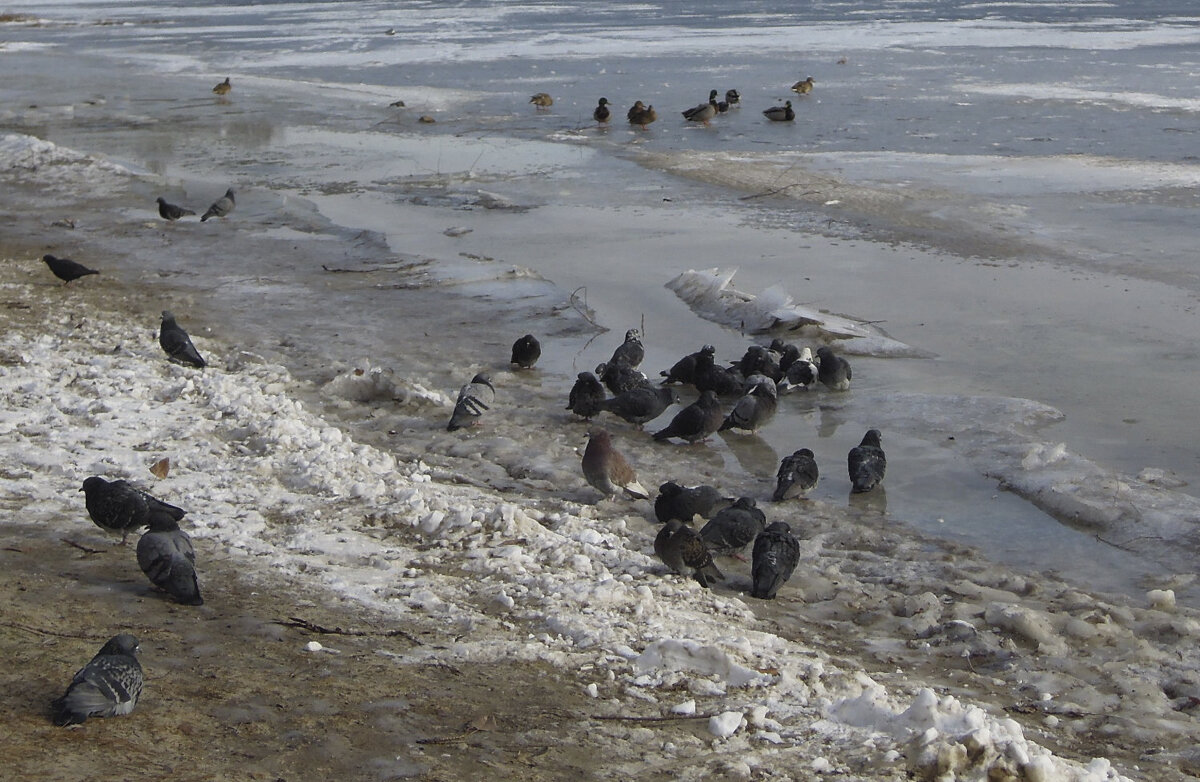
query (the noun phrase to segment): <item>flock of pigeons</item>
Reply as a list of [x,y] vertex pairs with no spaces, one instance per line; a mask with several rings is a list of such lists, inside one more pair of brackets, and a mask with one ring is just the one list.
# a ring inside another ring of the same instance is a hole
[[[569,394],[567,409],[586,421],[608,412],[641,429],[680,401],[676,384],[692,385],[699,393],[697,400],[677,411],[666,426],[651,435],[655,441],[703,442],[714,433],[729,429],[755,433],[775,416],[779,393],[822,386],[833,391],[848,391],[852,377],[850,364],[826,345],[815,352],[776,339],[769,346],[751,345],[739,361],[727,366],[716,363],[714,346],[707,345],[675,363],[656,386],[639,369],[645,354],[639,329],[630,329],[609,360],[598,365],[595,372],[580,372]],[[654,543],[655,552],[668,567],[682,575],[692,575],[703,587],[725,578],[712,559],[714,553],[742,559],[741,552],[752,543],[752,596],[772,600],[798,563],[800,544],[785,521],[768,522],[753,497],[729,497],[710,485],[687,487],[670,480],[660,486],[654,506],[656,520],[664,524]],[[614,445],[611,432],[593,426],[580,463],[584,478],[606,498],[624,494],[635,499],[651,499],[628,460]],[[882,482],[887,468],[879,430],[871,428],[848,454],[847,465],[852,493],[869,492]],[[803,447],[781,460],[772,499],[776,502],[805,497],[816,485],[820,475],[813,451]],[[454,431],[473,425],[495,404],[495,389],[488,374],[480,372],[461,388],[447,430]],[[513,343],[510,363],[520,369],[532,369],[541,355],[540,342],[528,333]],[[721,402],[722,396],[735,400],[727,411]],[[692,526],[697,516],[706,521],[698,531]]]

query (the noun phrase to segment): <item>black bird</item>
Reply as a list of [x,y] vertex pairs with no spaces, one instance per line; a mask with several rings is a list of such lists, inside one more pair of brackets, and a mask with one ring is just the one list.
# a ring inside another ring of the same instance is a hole
[[737,373],[715,363],[715,350],[710,346],[705,346],[697,357],[695,367],[693,383],[700,392],[711,390],[720,396],[740,395],[743,389],[742,378]]
[[707,351],[715,354],[715,348],[711,346],[704,346],[701,350],[687,355],[680,359],[667,371],[661,371],[660,375],[664,378],[663,384],[676,382],[690,384],[694,383],[697,361],[701,353]]
[[779,589],[791,576],[799,560],[800,546],[798,539],[791,533],[790,527],[786,522],[776,521],[769,525],[755,540],[752,556],[752,597],[767,600],[774,599]]
[[661,441],[674,437],[693,443],[704,440],[718,430],[724,419],[720,404],[714,392],[710,390],[702,393],[698,400],[677,413],[667,427],[653,434],[655,441]]
[[751,345],[737,363],[736,368],[745,379],[754,374],[761,374],[766,376],[777,383],[782,379],[783,375],[779,360],[780,356],[770,349],[760,345]]
[[162,311],[159,338],[159,343],[168,356],[170,361],[202,369],[206,366],[206,362],[199,354],[186,331],[177,324],[175,317],[170,311]]
[[169,221],[176,221],[185,216],[194,215],[194,211],[168,202],[162,197],[157,197],[158,211],[160,217]]
[[88,664],[76,673],[64,695],[52,701],[53,721],[56,726],[67,726],[84,723],[89,717],[107,717],[129,714],[135,707],[143,687],[143,672],[135,656],[140,650],[135,636],[124,633],[110,638]]
[[85,504],[90,517],[96,525],[107,531],[122,534],[122,544],[130,532],[151,524],[165,517],[175,521],[182,519],[187,511],[164,502],[122,480],[108,481],[96,475],[85,479],[80,490],[85,493]]
[[601,408],[616,415],[640,428],[647,422],[656,419],[672,404],[678,402],[678,396],[671,387],[640,385],[601,402]]
[[641,338],[641,332],[637,329],[631,329],[626,332],[624,342],[614,350],[612,356],[607,363],[610,366],[617,365],[637,369],[644,359],[644,348]]
[[821,383],[831,390],[838,391],[849,390],[852,373],[849,363],[843,358],[834,354],[831,348],[823,346],[817,349],[817,362],[818,376]]
[[477,373],[471,381],[461,387],[453,412],[447,427],[447,431],[455,431],[464,427],[473,426],[479,417],[494,404],[495,390],[488,375],[484,373]]
[[605,396],[605,389],[599,380],[592,372],[578,372],[577,379],[570,392],[567,408],[583,419],[588,420],[600,413]]
[[611,118],[611,112],[608,106],[608,101],[606,97],[601,97],[598,102],[598,106],[594,109],[593,116],[594,120],[598,123],[607,123]]
[[717,512],[699,532],[701,537],[713,552],[736,556],[765,528],[766,522],[765,514],[757,508],[756,501],[750,497],[741,497],[731,505]]
[[614,395],[649,383],[648,379],[643,373],[636,369],[620,363],[605,362],[597,365],[595,372],[601,381]]
[[772,499],[777,502],[796,497],[803,497],[817,485],[819,473],[813,450],[802,448],[783,458],[777,473],[777,483]]
[[235,204],[235,196],[233,188],[229,188],[224,195],[213,203],[200,218],[202,222],[206,221],[212,217],[224,217],[230,213],[234,208]]
[[512,347],[510,363],[524,369],[532,368],[540,357],[541,353],[540,342],[531,334],[526,334],[517,340]]
[[177,601],[186,605],[203,605],[196,572],[194,550],[188,534],[180,529],[176,520],[165,514],[151,515],[149,529],[139,540],[136,551],[138,564],[153,584],[167,592]]
[[657,556],[672,570],[681,575],[692,575],[704,588],[711,588],[712,583],[725,578],[716,566],[705,543],[694,529],[678,519],[673,519],[664,526],[655,538],[654,549]]
[[64,281],[64,285],[81,277],[94,274],[99,274],[98,270],[91,269],[73,260],[64,258],[58,258],[47,253],[42,259],[55,276]]
[[881,447],[881,432],[876,429],[871,429],[864,436],[859,446],[852,448],[848,454],[848,470],[853,492],[858,493],[869,491],[877,486],[884,478],[886,470],[886,457]]
[[717,488],[707,485],[700,485],[692,487],[684,487],[673,481],[668,481],[659,486],[659,494],[655,501],[654,509],[657,520],[662,523],[675,519],[690,521],[697,515],[707,519],[711,516],[718,505],[731,502],[731,498],[725,497]]

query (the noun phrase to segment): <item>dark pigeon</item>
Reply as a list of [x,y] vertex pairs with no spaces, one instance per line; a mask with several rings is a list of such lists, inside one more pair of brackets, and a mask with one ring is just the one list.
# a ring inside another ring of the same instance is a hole
[[122,534],[122,544],[131,532],[165,518],[175,521],[182,519],[187,511],[164,502],[122,480],[108,481],[95,475],[85,480],[80,491],[85,492],[85,504],[92,521],[105,531]]
[[589,440],[584,452],[581,462],[582,471],[589,484],[598,490],[607,498],[624,492],[635,499],[649,499],[648,493],[638,482],[635,472],[624,456],[613,447],[610,433],[602,429],[595,429],[588,433]]
[[818,381],[819,375],[819,369],[812,360],[812,354],[810,348],[806,347],[798,352],[794,359],[789,362],[784,372],[784,379],[779,386],[779,390],[785,393],[795,388],[800,388],[807,390],[813,388]]
[[143,672],[135,655],[140,651],[136,637],[128,634],[120,634],[108,640],[91,661],[76,673],[65,693],[51,703],[54,725],[67,726],[84,723],[89,717],[108,717],[129,714],[135,707],[143,687]]
[[64,281],[64,285],[81,277],[94,274],[100,274],[98,270],[91,269],[73,260],[64,258],[58,258],[47,253],[42,259],[56,277]]
[[745,395],[738,400],[721,425],[719,431],[737,429],[753,433],[774,418],[777,408],[777,393],[775,384],[770,378],[763,375],[755,375],[758,379]]
[[185,216],[195,215],[194,211],[168,202],[162,197],[157,197],[158,211],[160,217],[169,221],[176,221]]
[[803,497],[817,485],[819,473],[814,454],[810,449],[802,448],[783,458],[777,473],[776,487],[772,500],[777,502],[796,497]]
[[699,391],[713,390],[719,396],[741,395],[743,388],[742,379],[737,373],[715,363],[715,350],[710,346],[706,346],[697,357],[693,379],[693,383]]
[[447,431],[455,431],[468,426],[473,426],[479,417],[494,404],[495,391],[488,375],[484,373],[477,373],[470,382],[461,387],[453,412],[447,427]]
[[787,343],[781,339],[775,338],[771,343],[768,349],[779,356],[778,360],[780,371],[785,373],[789,366],[799,357],[801,352],[799,347],[791,343]]
[[716,353],[712,346],[704,346],[701,350],[690,354],[680,359],[667,371],[660,372],[664,384],[676,382],[690,384],[694,383],[697,360],[701,353],[707,351]]
[[662,441],[673,437],[693,443],[704,440],[718,430],[724,419],[720,404],[715,393],[710,390],[703,392],[698,400],[677,413],[667,427],[653,434],[655,441]]
[[678,397],[673,389],[660,386],[656,387],[643,385],[630,389],[602,402],[601,408],[616,415],[640,428],[647,422],[656,419],[672,404],[678,402]]
[[635,368],[623,364],[604,362],[597,366],[595,372],[603,384],[614,394],[618,394],[636,387],[649,384],[648,378],[641,372]]
[[541,353],[540,342],[531,334],[526,334],[517,340],[512,347],[510,363],[524,369],[532,368],[540,357]]
[[168,593],[178,602],[187,605],[203,605],[195,567],[195,553],[188,534],[180,529],[176,520],[165,514],[159,514],[151,517],[149,529],[139,540],[136,551],[138,564],[153,584]]
[[191,366],[197,368],[204,368],[206,364],[205,360],[199,354],[186,331],[176,323],[175,316],[169,311],[162,311],[159,338],[160,345],[172,362]]
[[235,203],[235,197],[234,190],[230,187],[223,196],[215,201],[200,218],[202,222],[206,221],[212,217],[225,217],[234,209]]
[[630,329],[626,333],[624,342],[615,349],[607,364],[611,366],[615,365],[628,367],[632,369],[638,369],[644,358],[644,347],[641,340],[641,332],[637,329]]
[[754,374],[761,374],[766,376],[777,383],[782,379],[783,375],[779,362],[781,356],[775,353],[768,348],[760,345],[751,345],[737,364],[736,368],[743,377],[747,378]]
[[655,538],[654,549],[657,556],[672,570],[681,575],[692,575],[704,588],[711,588],[712,583],[725,578],[716,566],[706,545],[694,529],[676,518],[666,523]]
[[717,507],[733,500],[726,497],[716,488],[708,485],[700,485],[693,487],[684,487],[672,481],[668,481],[659,487],[659,494],[655,501],[654,509],[657,520],[663,524],[675,518],[682,521],[692,521],[697,514],[703,518],[710,518]]
[[700,535],[713,552],[732,555],[736,555],[754,540],[766,525],[765,514],[758,508],[754,499],[749,497],[741,497],[736,502],[716,513],[700,531]]
[[588,420],[600,413],[605,396],[605,389],[599,380],[592,372],[578,372],[577,379],[570,392],[567,408],[583,419]]
[[767,600],[774,599],[779,589],[791,576],[799,560],[800,546],[798,539],[793,535],[788,524],[780,520],[769,525],[755,540],[752,557],[752,579],[753,585],[751,594],[755,598]]
[[817,349],[817,362],[818,374],[820,382],[832,391],[844,391],[849,389],[852,376],[850,365],[846,360],[834,354],[831,348],[823,346]]
[[879,430],[871,429],[864,436],[859,446],[852,448],[848,454],[848,471],[854,493],[866,492],[876,487],[884,478],[886,470],[886,458],[881,446],[881,434]]

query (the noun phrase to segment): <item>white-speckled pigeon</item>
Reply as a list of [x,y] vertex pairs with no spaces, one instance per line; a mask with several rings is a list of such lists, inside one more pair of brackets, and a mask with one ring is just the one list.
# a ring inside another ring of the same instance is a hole
[[123,480],[109,481],[93,475],[85,480],[80,491],[85,492],[85,502],[89,515],[97,526],[107,531],[122,534],[122,544],[130,532],[151,524],[153,520],[163,517],[176,521],[183,518],[187,511],[164,502],[140,490]]
[[83,723],[90,717],[107,717],[129,714],[135,707],[143,687],[143,673],[136,656],[139,651],[137,639],[130,634],[120,634],[107,641],[92,660],[75,674],[66,692],[51,703],[54,725],[67,726]]
[[884,478],[886,470],[886,457],[881,447],[881,432],[876,429],[871,429],[864,436],[860,444],[848,452],[848,470],[853,492],[857,493],[869,491],[877,486]]
[[694,529],[678,519],[672,519],[666,523],[655,538],[654,549],[657,556],[672,570],[681,575],[691,575],[704,588],[711,588],[711,584],[717,581],[724,580],[724,576],[716,566],[705,543]]
[[780,521],[776,521],[769,525],[755,540],[752,557],[752,597],[765,600],[774,599],[779,589],[791,576],[799,560],[800,545],[787,523]]
[[641,338],[641,333],[639,329],[630,329],[626,333],[624,342],[615,349],[607,364],[624,366],[637,370],[644,358],[644,348]]
[[164,590],[180,603],[187,605],[203,605],[195,567],[195,554],[189,535],[179,528],[177,521],[164,513],[151,516],[149,529],[140,539],[137,546],[137,560],[140,567],[154,585]]
[[473,426],[481,415],[494,404],[495,391],[488,375],[484,373],[477,373],[470,382],[461,387],[454,410],[447,426],[447,431],[455,431],[467,426]]
[[168,356],[170,361],[202,369],[206,366],[206,362],[197,351],[186,331],[177,324],[175,317],[170,311],[163,311],[159,335],[159,343]]

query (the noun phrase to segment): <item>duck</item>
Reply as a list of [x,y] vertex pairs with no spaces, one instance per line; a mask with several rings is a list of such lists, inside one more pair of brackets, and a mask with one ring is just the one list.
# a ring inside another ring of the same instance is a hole
[[529,102],[537,107],[537,110],[547,109],[553,105],[553,99],[548,93],[540,92],[531,96]]
[[223,82],[220,83],[213,87],[211,91],[217,95],[227,95],[231,90],[231,84],[230,77],[226,77]]
[[681,112],[685,119],[691,122],[700,122],[709,127],[710,121],[718,112],[718,106],[716,98],[717,94],[717,90],[713,89],[710,93],[709,99],[707,103],[701,104]]
[[728,89],[725,94],[725,102],[731,107],[740,104],[740,94],[737,89]]
[[773,121],[793,121],[795,118],[795,114],[792,108],[791,100],[785,102],[785,106],[775,106],[763,111],[764,116]]
[[792,91],[802,95],[807,94],[811,92],[815,83],[813,77],[810,76],[805,79],[797,82],[791,87]]
[[627,118],[630,124],[638,125],[644,130],[657,119],[657,115],[652,105],[646,107],[641,100],[637,100],[627,113]]
[[608,106],[608,100],[604,97],[600,97],[598,104],[593,113],[593,117],[596,122],[603,124],[608,123],[611,118],[611,112]]

